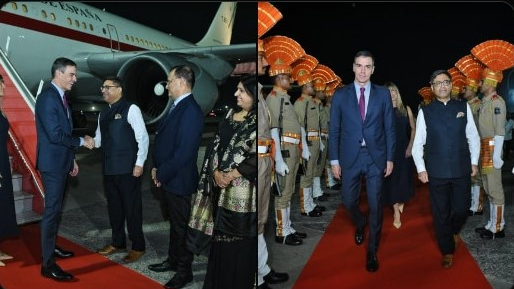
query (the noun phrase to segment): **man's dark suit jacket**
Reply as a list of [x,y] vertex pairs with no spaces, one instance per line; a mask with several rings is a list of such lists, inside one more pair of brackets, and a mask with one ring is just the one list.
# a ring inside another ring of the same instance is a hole
[[196,193],[199,175],[198,171],[197,162],[198,153],[204,126],[204,116],[201,109],[191,94],[181,100],[178,104],[168,116],[162,120],[157,129],[154,142],[153,161],[154,167],[157,168],[157,178],[161,183],[162,189],[167,192],[179,195],[186,195]]
[[338,160],[342,170],[351,168],[357,159],[363,137],[370,154],[376,166],[382,171],[385,169],[386,161],[394,161],[395,139],[395,134],[394,111],[392,108],[392,102],[390,94],[387,88],[373,84],[371,86],[368,104],[364,123],[362,123],[354,82],[337,90],[334,94],[331,107],[329,129],[329,156],[330,160]]
[[73,161],[75,157],[75,151],[80,145],[80,138],[72,136],[72,119],[67,116],[60,94],[52,83],[37,97],[36,106],[36,115],[37,143],[36,168],[42,172],[66,173],[71,171],[73,167]]

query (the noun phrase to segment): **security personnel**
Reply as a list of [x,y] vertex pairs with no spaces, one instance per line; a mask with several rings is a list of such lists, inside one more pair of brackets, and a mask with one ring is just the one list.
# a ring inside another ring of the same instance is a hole
[[[471,178],[471,205],[468,214],[470,216],[483,214],[483,205],[485,197],[485,192],[482,183],[482,179],[480,171],[480,160],[479,162],[479,173]],[[478,124],[478,113],[481,103],[480,99],[478,98],[477,93],[479,85],[479,80],[474,79],[470,77],[466,77],[466,82],[462,90],[463,92],[463,96],[467,101],[471,109],[474,119],[475,123]]]
[[[290,98],[287,92],[291,87],[291,77],[292,70],[290,65],[295,59],[285,51],[278,51],[276,52],[266,48],[266,41],[265,43],[265,53],[270,65],[268,72],[273,84],[273,88],[266,98],[266,103],[270,112],[271,120],[271,135],[275,143],[280,143],[282,151],[282,160],[275,158],[275,165],[277,168],[285,165],[287,168],[285,177],[277,176],[281,194],[280,196],[275,196],[276,230],[275,237],[275,242],[290,245],[300,245],[304,242],[301,240],[307,236],[305,233],[301,233],[292,228],[290,216],[290,203],[295,187],[296,177],[299,166],[300,156],[308,161],[310,154],[307,145],[306,137],[302,133],[302,129]],[[303,150],[300,151],[300,143],[302,143]]]
[[506,107],[505,102],[502,97],[497,94],[496,89],[497,83],[502,81],[502,72],[493,70],[487,67],[483,69],[480,90],[483,96],[478,115],[478,128],[481,139],[481,157],[480,155],[482,180],[485,191],[489,198],[490,208],[490,218],[485,227],[475,229],[482,239],[505,238],[504,230],[505,222],[504,215],[505,199],[502,181],[501,168],[503,164],[502,155],[502,151],[505,132],[506,112]]
[[329,113],[330,107],[326,103],[326,97],[325,93],[326,85],[325,81],[320,78],[317,78],[313,80],[315,95],[315,99],[320,101],[320,139],[323,150],[320,150],[320,157],[321,161],[317,162],[316,164],[313,181],[313,196],[314,200],[319,201],[328,201],[327,197],[328,195],[324,193],[321,187],[321,178],[326,162],[328,150],[327,148],[328,144],[328,129]]
[[[258,102],[257,104],[258,112],[258,184],[257,188],[258,194],[257,198],[258,210],[258,262],[257,289],[269,289],[267,283],[273,284],[285,282],[290,278],[287,273],[276,272],[267,264],[268,260],[268,252],[264,236],[264,228],[268,218],[269,205],[271,190],[271,182],[273,171],[273,156],[282,159],[280,147],[280,143],[275,144],[271,138],[270,125],[270,117],[268,108],[262,94],[262,85],[258,82]],[[269,65],[264,54],[264,48],[262,39],[258,39],[258,54],[257,69],[258,75],[265,75],[265,68]],[[284,170],[280,174],[285,175]]]
[[302,126],[302,134],[305,130],[307,138],[307,145],[310,152],[310,161],[303,161],[304,173],[300,178],[300,187],[299,191],[300,197],[300,210],[302,215],[312,217],[318,217],[322,216],[322,212],[327,208],[316,205],[313,200],[312,190],[314,174],[320,151],[321,146],[320,137],[320,111],[321,101],[312,97],[315,95],[313,83],[309,72],[305,70],[300,69],[296,78],[298,83],[302,88],[302,92],[300,97],[294,102],[294,108],[299,122]]

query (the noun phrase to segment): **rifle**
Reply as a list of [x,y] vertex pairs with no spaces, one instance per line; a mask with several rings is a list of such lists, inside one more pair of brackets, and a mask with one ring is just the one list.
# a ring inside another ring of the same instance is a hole
[[[272,186],[272,193],[277,196],[282,196],[282,195],[279,183],[279,176],[276,172],[276,170],[275,169],[272,182],[274,183]],[[284,101],[283,97],[281,100],[279,117],[278,120],[279,124],[278,128],[279,142],[281,142],[282,136],[282,130],[283,120],[282,113]],[[282,157],[284,158],[289,157],[289,151],[287,150],[281,150]]]

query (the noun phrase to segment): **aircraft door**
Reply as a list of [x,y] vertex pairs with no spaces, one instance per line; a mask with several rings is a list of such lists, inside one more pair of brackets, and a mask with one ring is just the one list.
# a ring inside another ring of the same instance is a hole
[[110,38],[111,51],[114,52],[119,52],[120,50],[120,48],[119,37],[117,32],[116,27],[110,24],[107,24],[109,34]]

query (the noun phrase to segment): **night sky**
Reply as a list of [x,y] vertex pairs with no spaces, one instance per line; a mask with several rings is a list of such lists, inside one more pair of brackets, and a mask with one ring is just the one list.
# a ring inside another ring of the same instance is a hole
[[[514,44],[514,9],[506,2],[461,2],[453,3],[437,2],[376,2],[370,3],[356,2],[270,2],[282,12],[283,18],[263,36],[282,35],[293,38],[305,49],[306,53],[316,57],[320,63],[329,66],[347,84],[354,80],[352,69],[353,57],[358,50],[370,50],[375,57],[375,71],[371,78],[372,82],[379,84],[391,81],[397,85],[405,102],[415,107],[421,98],[416,92],[421,88],[428,85],[430,74],[437,69],[449,69],[462,57],[469,54],[474,46],[484,41],[492,39],[501,39]],[[505,72],[502,86],[507,82],[508,76]],[[505,89],[503,95],[506,99],[508,93]],[[497,87],[500,94],[503,87]]]

